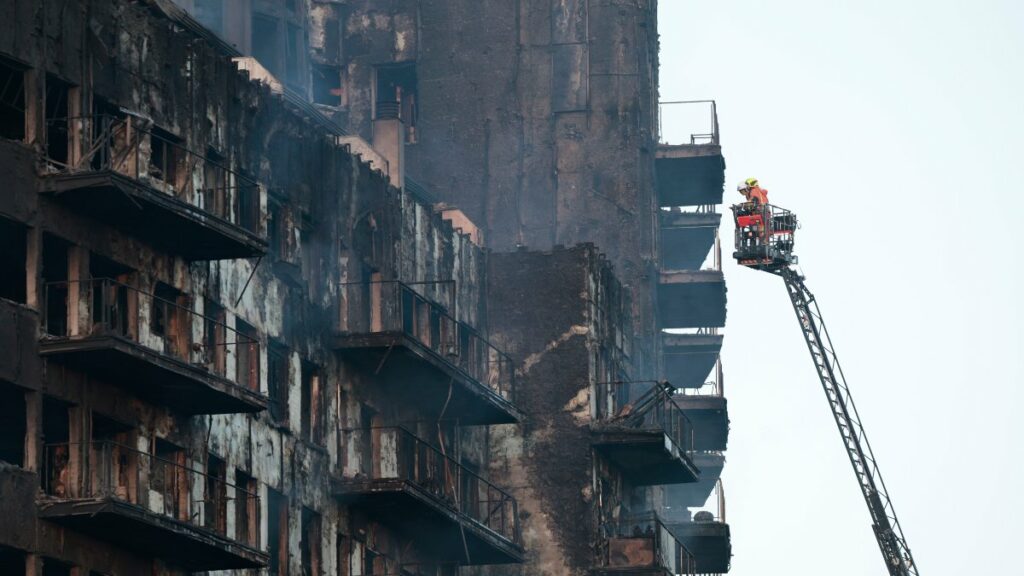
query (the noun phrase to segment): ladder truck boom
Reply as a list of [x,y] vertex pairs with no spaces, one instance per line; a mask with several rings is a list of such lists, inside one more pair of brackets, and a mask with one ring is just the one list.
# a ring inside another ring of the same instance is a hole
[[879,469],[815,298],[806,285],[804,277],[794,269],[798,259],[793,253],[794,234],[799,222],[794,214],[777,206],[746,203],[732,206],[736,227],[736,246],[734,256],[740,265],[778,275],[783,279],[794,310],[862,493],[872,519],[873,531],[890,576],[919,576],[918,572]]

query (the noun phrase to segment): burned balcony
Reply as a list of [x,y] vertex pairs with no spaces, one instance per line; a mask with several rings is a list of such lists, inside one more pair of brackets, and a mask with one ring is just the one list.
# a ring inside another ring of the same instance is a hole
[[[723,198],[725,164],[720,144],[716,103],[710,100],[692,101],[664,102],[659,106],[659,127],[660,139],[655,162],[659,203],[664,207],[709,205],[721,203]],[[689,141],[674,144],[668,142],[674,138],[668,135],[681,132],[689,134]],[[685,127],[694,126],[696,121],[703,127],[698,134]],[[707,117],[711,119],[709,125],[704,124]]]
[[649,381],[645,382],[610,382],[596,384],[598,417],[592,424],[592,445],[614,465],[636,486],[671,484],[695,482],[699,476],[699,470],[693,461],[694,436],[692,424],[672,398],[674,388],[666,383]]
[[694,210],[684,210],[680,208],[659,211],[661,242],[660,248],[662,269],[671,270],[690,270],[701,269],[713,247],[715,258],[720,259],[720,247],[719,230],[722,214],[718,214],[714,205],[703,205]]
[[703,387],[698,389],[678,389],[673,398],[675,402],[684,412],[692,423],[694,428],[694,447],[698,452],[723,451],[727,449],[729,430],[728,405],[724,393],[723,373],[720,361],[715,365],[714,378]]
[[[40,354],[45,358],[83,371],[91,376],[125,388],[154,403],[188,414],[246,413],[264,410],[269,402],[259,391],[257,374],[259,342],[236,331],[217,319],[198,314],[187,306],[187,298],[162,285],[163,296],[151,294],[111,279],[46,283],[44,335],[40,341]],[[229,374],[228,354],[234,354],[239,360]],[[193,343],[193,331],[202,330],[203,340]]]
[[[259,509],[257,496],[230,483],[220,476],[207,474],[184,465],[184,452],[165,458],[112,442],[50,444],[45,447],[44,493],[38,502],[39,516],[102,540],[106,540],[135,552],[152,556],[193,571],[207,571],[264,567],[268,557],[256,549],[249,538],[256,533],[256,526],[229,526],[228,520],[240,505],[253,512]],[[237,515],[255,521],[256,513]]]
[[720,269],[691,271],[661,271],[657,291],[657,297],[661,327],[665,329],[676,329],[710,327],[721,327],[725,325],[726,315],[726,286],[723,274]]
[[717,364],[723,341],[723,337],[716,328],[702,328],[689,333],[661,333],[664,377],[677,388],[699,388],[705,385],[710,374]]
[[452,457],[403,428],[370,428],[348,431],[343,476],[331,482],[335,493],[342,502],[358,507],[379,520],[418,535],[423,547],[435,551],[437,562],[465,565],[520,563],[523,559],[516,500],[510,495],[469,470]]
[[666,499],[676,508],[691,508],[703,506],[714,491],[721,476],[725,461],[724,453],[709,451],[707,452],[694,452],[693,457],[694,463],[700,471],[700,477],[698,481],[686,484],[675,484],[664,488]]
[[654,512],[648,514],[625,518],[602,527],[602,564],[590,572],[595,575],[651,576],[672,576],[696,574],[696,562],[692,554],[675,536],[664,522]]
[[[473,328],[455,318],[447,308],[423,296],[410,285],[395,281],[376,282],[343,284],[342,289],[341,328],[334,342],[335,348],[353,363],[377,374],[381,392],[398,397],[413,397],[425,414],[425,418],[442,416],[466,424],[496,424],[518,422],[523,414],[514,404],[514,365],[510,357],[491,344]],[[440,283],[422,283],[422,287]]]
[[212,260],[253,257],[266,253],[267,242],[260,228],[264,219],[260,187],[256,181],[226,166],[226,160],[211,153],[201,154],[186,147],[179,138],[156,128],[144,128],[137,118],[99,115],[49,120],[48,132],[53,137],[67,136],[67,146],[60,146],[61,154],[47,154],[41,179],[41,193],[187,260]]
[[731,563],[731,541],[730,526],[726,523],[725,508],[725,498],[722,484],[719,479],[715,484],[714,498],[711,508],[702,506],[701,510],[691,511],[685,508],[674,510],[664,510],[664,517],[667,527],[692,554],[697,574],[721,574],[729,571]]

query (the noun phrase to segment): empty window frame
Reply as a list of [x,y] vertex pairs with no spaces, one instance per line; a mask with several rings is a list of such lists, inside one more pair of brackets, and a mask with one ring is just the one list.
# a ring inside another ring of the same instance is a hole
[[341,72],[340,67],[320,64],[314,64],[312,67],[312,92],[314,103],[327,106],[338,107],[342,105],[342,97]]
[[225,322],[226,318],[226,312],[224,308],[212,300],[207,298],[204,302],[204,338],[203,347],[205,363],[210,371],[217,375],[224,376],[226,372],[226,358],[233,347],[229,348],[228,343],[228,333]]
[[301,401],[301,426],[303,437],[313,444],[320,445],[324,444],[325,408],[322,373],[317,366],[308,362],[302,362]]
[[259,359],[260,351],[258,330],[240,319],[236,319],[235,335],[231,340],[235,342],[234,347],[236,354],[236,383],[256,392],[260,390],[259,369],[260,364]]
[[45,109],[46,149],[48,159],[59,167],[65,167],[69,161],[70,126],[73,124],[69,123],[70,108],[69,103],[71,92],[71,85],[52,75],[46,75]]
[[188,477],[186,467],[186,453],[184,449],[164,439],[156,438],[153,443],[152,457],[150,459],[150,491],[160,494],[163,506],[163,513],[169,516],[180,519],[186,519],[190,513],[188,509]]
[[258,486],[256,479],[242,470],[235,470],[235,483],[236,489],[234,501],[235,505],[235,540],[257,549],[259,545],[259,511],[257,494]]
[[220,534],[226,534],[227,526],[227,468],[225,460],[216,456],[208,452],[205,478],[206,482],[204,500],[204,525]]
[[15,221],[0,217],[0,268],[3,272],[0,276],[0,297],[20,303],[26,303],[27,228],[27,227]]
[[65,402],[49,396],[44,396],[42,409],[43,442],[45,446],[45,457],[44,468],[46,472],[41,479],[44,484],[44,488],[49,494],[59,497],[68,497],[72,488],[69,468],[71,447],[69,443],[70,437],[70,422],[69,405]]
[[25,76],[24,69],[5,59],[0,59],[0,138],[15,140],[24,140],[26,124],[25,99]]
[[268,563],[268,573],[277,576],[284,576],[288,574],[288,505],[287,498],[281,493],[272,488],[268,488],[267,501],[267,529],[269,562]]
[[180,138],[169,132],[158,127],[153,127],[150,133],[150,141],[151,151],[148,172],[151,177],[158,179],[173,187],[179,188],[180,181],[187,177],[184,164],[186,154]]
[[289,411],[288,404],[290,381],[290,367],[289,352],[287,348],[280,344],[273,342],[268,346],[268,380],[269,412],[273,421],[281,426],[288,423]]
[[302,534],[301,546],[302,576],[322,576],[322,565],[321,518],[315,511],[303,507],[301,520]]
[[47,333],[56,336],[67,336],[69,315],[68,303],[69,291],[68,277],[69,267],[69,253],[70,243],[49,233],[43,233],[42,273],[44,285],[45,320]]
[[25,391],[11,383],[0,380],[0,461],[20,467],[24,466],[25,440],[27,425]]
[[191,332],[190,320],[192,316],[188,310],[188,296],[171,286],[157,281],[152,300],[150,319],[150,330],[153,334],[163,338],[166,353],[178,357],[184,357],[189,353]]
[[414,62],[397,64],[376,67],[376,119],[399,118],[406,127],[406,143],[415,143],[417,139],[418,107],[418,94],[416,66]]

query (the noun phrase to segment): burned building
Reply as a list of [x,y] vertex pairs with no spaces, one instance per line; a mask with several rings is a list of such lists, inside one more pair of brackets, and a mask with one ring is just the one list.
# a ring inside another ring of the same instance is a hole
[[[656,2],[588,2],[229,0],[66,0],[42,3],[7,2],[0,42],[0,162],[9,180],[0,200],[0,411],[0,509],[9,520],[0,531],[0,573],[21,575],[191,573],[429,576],[461,574],[665,574],[725,572],[731,554],[719,480],[729,428],[719,360],[726,299],[716,236],[724,166],[713,105],[711,127],[680,145],[664,145],[658,131]],[[722,503],[717,513],[693,513],[709,501]]]

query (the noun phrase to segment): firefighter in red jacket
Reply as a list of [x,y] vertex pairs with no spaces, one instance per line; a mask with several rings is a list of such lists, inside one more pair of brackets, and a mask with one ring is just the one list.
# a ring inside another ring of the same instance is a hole
[[752,222],[745,234],[746,241],[748,246],[759,246],[764,242],[769,215],[767,208],[768,203],[767,190],[760,187],[757,178],[748,178],[736,188],[745,198],[744,213],[751,216]]

